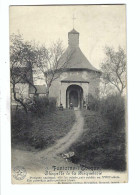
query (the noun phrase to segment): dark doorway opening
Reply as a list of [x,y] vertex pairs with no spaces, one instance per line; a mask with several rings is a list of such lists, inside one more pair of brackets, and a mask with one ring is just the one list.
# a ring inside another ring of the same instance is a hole
[[71,108],[70,107],[71,102],[73,106],[75,108],[82,108],[83,106],[83,91],[82,87],[81,87],[77,85],[71,85],[67,88],[66,95],[66,102],[67,108]]
[[78,92],[76,91],[71,91],[69,95],[69,105],[71,102],[74,107],[78,107]]

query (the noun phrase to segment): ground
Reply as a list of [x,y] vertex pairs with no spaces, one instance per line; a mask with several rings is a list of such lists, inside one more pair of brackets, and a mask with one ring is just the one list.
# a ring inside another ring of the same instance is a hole
[[126,160],[125,153],[126,155],[125,136],[125,130],[126,129],[117,127],[116,129],[112,127],[112,126],[109,121],[109,120],[102,116],[100,112],[88,110],[83,110],[82,114],[84,118],[84,128],[85,130],[80,138],[76,142],[71,145],[70,150],[74,151],[76,156],[77,163],[81,164],[89,168],[94,166],[95,168],[97,167],[101,169],[113,170],[120,171],[125,171],[126,169]]
[[[73,166],[76,162],[77,166],[81,165],[87,168],[93,167],[103,169],[110,169],[120,171],[125,171],[126,167],[125,152],[125,129],[120,129],[113,131],[114,129],[110,128],[107,120],[102,117],[100,113],[94,111],[84,110],[83,111],[77,110],[78,111],[70,110],[66,110],[57,112],[55,118],[50,116],[50,124],[45,121],[43,123],[44,118],[35,122],[36,126],[40,120],[41,126],[40,132],[33,130],[37,135],[44,137],[44,140],[47,140],[47,145],[45,145],[44,149],[38,150],[38,148],[34,150],[28,151],[27,150],[15,147],[12,148],[12,164],[15,168],[15,166],[23,165],[29,171],[38,170],[41,168],[45,168],[46,165],[51,167],[52,165],[63,166]],[[74,158],[71,159],[71,161],[67,161],[63,156],[64,153],[74,152]],[[50,138],[50,143],[47,138],[49,134]],[[51,126],[50,130],[49,132],[47,128]],[[54,124],[52,124],[52,120],[55,120]],[[58,128],[63,127],[62,130]],[[59,124],[58,122],[59,117]],[[75,116],[75,118],[72,117]]]
[[82,134],[84,130],[83,128],[84,124],[84,120],[82,116],[80,111],[75,111],[76,120],[73,126],[69,132],[69,133],[64,136],[63,138],[59,139],[58,140],[54,145],[48,148],[41,151],[33,151],[35,152],[29,151],[25,151],[13,148],[12,151],[12,163],[13,167],[19,166],[20,165],[24,165],[25,168],[29,171],[38,170],[43,167],[48,166],[54,165],[61,166],[74,165],[70,162],[66,161],[66,159],[62,158],[61,154],[67,151],[72,144],[77,141],[77,140]]
[[[15,148],[29,151],[36,151],[41,150],[55,144],[56,141],[61,138],[68,134],[68,133],[71,129],[75,121],[75,117],[74,110],[66,110],[62,111],[58,110],[51,113],[48,113],[41,117],[33,116],[28,116],[22,115],[25,113],[21,113],[21,117],[20,115],[16,116],[19,118],[14,118],[16,123],[12,122],[12,146]],[[17,119],[19,120],[17,124]]]

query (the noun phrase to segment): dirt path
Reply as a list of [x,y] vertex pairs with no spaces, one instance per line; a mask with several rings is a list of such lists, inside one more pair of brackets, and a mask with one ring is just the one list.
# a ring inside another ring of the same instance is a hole
[[13,166],[23,166],[27,168],[25,169],[32,170],[36,170],[44,168],[44,166],[45,166],[49,167],[53,165],[58,166],[64,166],[72,165],[72,163],[65,160],[60,154],[66,152],[73,143],[76,142],[83,132],[84,119],[83,118],[81,114],[81,111],[75,111],[76,119],[76,121],[71,130],[66,136],[58,140],[56,144],[51,147],[40,152],[33,152],[17,150],[13,149],[12,152],[12,157],[13,157],[12,161]]
[[76,121],[70,132],[64,137],[58,140],[56,144],[53,146],[41,152],[40,151],[40,156],[46,156],[51,155],[55,156],[66,151],[80,136],[83,132],[83,127],[84,121],[80,111],[75,111],[76,119]]

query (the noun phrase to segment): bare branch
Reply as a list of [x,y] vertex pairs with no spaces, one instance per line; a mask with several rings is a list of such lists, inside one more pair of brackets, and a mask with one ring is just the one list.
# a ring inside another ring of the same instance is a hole
[[114,86],[118,91],[121,95],[122,94],[124,89],[125,89],[126,85],[126,56],[124,51],[120,46],[117,52],[113,50],[115,49],[107,47],[105,49],[106,56],[107,56],[105,60],[101,65],[101,69],[103,73],[102,76],[102,77],[106,82],[106,83],[114,85]]

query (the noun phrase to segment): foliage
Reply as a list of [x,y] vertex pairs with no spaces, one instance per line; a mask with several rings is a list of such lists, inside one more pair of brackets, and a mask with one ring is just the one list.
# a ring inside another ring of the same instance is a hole
[[[14,33],[10,38],[10,60],[11,68],[10,66],[11,80],[11,85],[13,96],[15,101],[23,107],[26,113],[28,112],[27,106],[29,106],[25,104],[24,90],[20,90],[20,87],[17,87],[17,85],[20,86],[20,84],[26,83],[31,86],[35,89],[35,96],[37,92],[37,88],[34,84],[35,80],[37,80],[42,79],[46,82],[46,95],[49,99],[49,89],[53,81],[59,77],[63,70],[66,64],[66,62],[60,65],[59,60],[63,53],[63,48],[62,43],[59,39],[56,43],[51,44],[50,48],[45,46],[40,46],[34,43],[25,41],[22,36],[21,34],[16,35]],[[34,74],[34,83],[33,80],[33,72]],[[42,77],[41,73],[43,74],[43,78]],[[22,87],[23,89],[23,84]]]
[[32,113],[40,117],[41,116],[45,114],[46,113],[47,113],[49,106],[49,100],[45,97],[35,97],[34,100],[34,102],[29,109]]
[[[16,108],[13,107],[11,111],[12,111],[11,118],[11,124],[12,132],[12,136],[18,136],[19,133],[24,132],[25,132],[25,129],[27,129],[27,131],[31,128],[33,124],[33,120],[36,118],[38,118],[38,120],[42,117],[49,114],[53,113],[56,109],[56,100],[55,98],[51,98],[47,99],[46,97],[36,97],[34,100],[34,101],[28,99],[26,103],[27,104],[26,106],[29,111],[30,111],[28,115],[23,111],[22,107],[16,106]],[[27,132],[26,132],[27,134],[29,133]]]
[[56,109],[56,98],[52,97],[50,97],[49,100],[49,112],[54,112]]
[[34,98],[31,104],[28,103],[28,108],[31,113],[36,115],[36,116],[40,117],[46,114],[47,113],[52,112],[56,110],[56,99],[54,98],[49,98],[49,100],[46,96],[42,97],[37,96],[39,97],[34,97]]
[[[33,66],[36,61],[36,54],[31,45],[29,42],[25,42],[20,34],[16,35],[14,34],[10,36],[10,71],[11,85],[13,96],[15,101],[23,107],[25,112],[27,113],[27,108],[24,102],[24,96],[23,89],[22,90],[18,90],[20,89],[20,84],[22,84],[26,83],[31,85],[35,88],[35,92],[36,92],[36,88],[32,80],[32,70]],[[17,85],[19,86],[17,89]],[[23,88],[23,84],[22,87]],[[17,94],[18,92],[18,96]]]
[[84,127],[86,130],[77,143],[73,144],[71,150],[75,152],[76,158],[78,163],[89,168],[91,167],[103,169],[111,169],[119,171],[124,171],[126,168],[126,159],[125,154],[126,150],[125,141],[126,137],[125,132],[125,106],[123,97],[119,96],[111,96],[107,98],[103,99],[99,101],[94,99],[93,105],[95,104],[95,101],[99,106],[97,111],[94,106],[92,106],[90,111],[83,110],[84,121],[85,119],[85,125]]
[[[11,134],[12,140],[16,137],[18,137],[20,133],[24,131],[24,133],[26,129],[30,129],[31,128],[33,124],[31,118],[31,116],[24,114],[26,113],[22,110],[17,109],[19,110],[17,110],[13,109],[11,111],[11,130],[12,130]],[[25,134],[24,136],[26,136]]]
[[89,94],[88,97],[88,109],[95,111],[98,111],[99,109],[100,104],[100,100],[96,98],[91,94]]
[[[36,115],[32,115],[31,113],[28,114],[28,118],[27,116],[24,112],[20,113],[20,116],[18,112],[15,116],[12,110],[12,133],[11,131],[12,139],[12,146],[17,148],[20,149],[30,150],[34,151],[43,149],[48,147],[53,144],[59,139],[64,136],[69,132],[73,125],[75,121],[75,115],[73,110],[66,110],[62,111],[58,110],[59,111],[49,112],[44,115],[40,117],[36,117]],[[52,100],[51,99],[52,105],[54,100]]]
[[112,48],[106,47],[105,50],[106,57],[105,61],[101,64],[102,75],[103,81],[104,82],[106,87],[109,85],[113,85],[115,88],[119,93],[120,94],[122,94],[126,86],[126,55],[124,49],[123,50],[120,46],[117,52]]
[[125,124],[125,102],[124,97],[123,97],[119,95],[110,95],[110,96],[100,99],[100,100],[95,98],[92,96],[90,96],[89,101],[89,108],[90,110],[99,112],[102,117],[108,120],[108,122],[113,130],[124,128]]
[[102,116],[103,117],[107,119],[109,124],[110,124],[110,126],[113,132],[114,131],[122,129],[123,130],[125,126],[125,104],[124,97],[123,97],[119,95],[113,95],[111,96],[110,96],[106,98],[101,100],[100,107],[100,112]]

